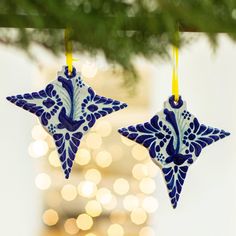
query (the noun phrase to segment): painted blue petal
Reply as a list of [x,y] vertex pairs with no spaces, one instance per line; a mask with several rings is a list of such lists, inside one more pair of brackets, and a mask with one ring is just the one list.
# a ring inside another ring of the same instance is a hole
[[152,138],[152,136],[148,135],[141,135],[137,137],[136,140],[138,143],[144,143],[144,141],[150,138]]
[[155,141],[154,143],[153,141],[149,148],[149,152],[151,157],[154,158],[156,157],[155,145]]
[[70,145],[71,149],[74,153],[76,153],[78,148],[77,147],[74,143],[70,141]]
[[193,132],[196,133],[200,125],[197,119],[198,118],[194,118],[193,122],[194,124],[194,128]]
[[200,154],[202,149],[200,145],[198,143],[194,142],[192,144],[194,147],[194,149],[196,157],[198,157]]
[[[174,172],[173,173],[173,169],[171,169],[171,171],[169,173],[165,174],[165,178],[166,182],[169,182],[171,179]],[[163,169],[165,169],[164,167]]]
[[137,138],[138,134],[136,133],[130,133],[129,135],[128,133],[128,138],[132,140],[135,140]]
[[155,129],[160,130],[160,128],[158,124],[159,117],[156,115],[150,120],[151,125],[152,125]]
[[66,151],[64,149],[64,151],[60,156],[60,161],[63,163],[66,159]]
[[128,131],[135,132],[137,132],[137,130],[135,126],[130,126],[126,129],[128,129]]
[[[173,169],[171,167],[169,168],[162,168],[162,171],[164,175],[166,181],[166,185],[168,190],[171,201],[173,207],[176,208],[179,198],[179,196],[182,190],[182,186],[184,182],[188,168],[187,166],[181,166],[180,168],[179,166],[177,173],[175,173]],[[182,178],[183,174],[185,175],[184,178]]]
[[48,84],[45,90],[46,94],[50,97],[52,97],[53,84],[52,86],[52,84]]
[[146,140],[142,143],[144,147],[149,148],[152,142],[153,144],[154,142],[156,148],[155,140],[156,140],[155,137],[149,136],[149,138],[145,139]]
[[174,187],[175,181],[174,175],[172,175],[171,180],[167,183],[167,187],[168,189],[172,189]]
[[73,163],[68,157],[67,162],[68,166],[71,167],[72,167]]
[[174,137],[172,136],[166,148],[166,151],[169,156],[171,156],[175,154],[175,150],[173,145]]
[[150,123],[146,122],[144,124],[145,129],[152,132],[156,132],[157,130],[157,129],[153,127]]
[[197,133],[199,135],[204,132],[207,128],[205,125],[201,125]]
[[152,133],[150,131],[145,128],[146,127],[141,124],[138,124],[136,127],[137,131],[143,133]]
[[74,137],[72,137],[72,140],[75,145],[78,146],[80,145],[80,140]]

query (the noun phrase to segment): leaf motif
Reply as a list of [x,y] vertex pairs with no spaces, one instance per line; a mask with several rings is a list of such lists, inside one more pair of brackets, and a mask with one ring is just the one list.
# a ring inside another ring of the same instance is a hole
[[84,84],[81,79],[78,79],[75,69],[73,69],[72,76],[68,74],[68,68],[64,67],[63,71],[59,72],[56,80],[47,85],[45,89],[38,92],[28,93],[22,95],[10,96],[6,99],[39,117],[42,124],[47,131],[53,136],[66,178],[68,178],[70,173],[77,150],[80,144],[80,140],[85,133],[95,124],[96,120],[113,112],[125,108],[127,104],[108,98],[102,96],[96,95],[92,88]]
[[200,154],[203,148],[212,143],[229,135],[230,134],[225,131],[201,125],[197,119],[191,113],[186,110],[186,103],[182,101],[180,96],[178,103],[175,103],[173,95],[166,103],[165,101],[164,109],[158,113],[147,123],[130,126],[126,128],[119,129],[119,132],[126,137],[148,148],[150,156],[155,163],[162,168],[172,205],[176,208],[188,168],[196,159]]
[[185,177],[186,179],[186,174],[188,170],[188,168],[187,166],[183,166],[175,168],[174,168],[170,166],[168,167],[161,168],[166,182],[166,184],[173,208],[176,208],[177,206],[177,205],[181,191],[182,191],[182,187],[184,183]]
[[[151,122],[146,122],[143,124],[138,124],[134,126],[127,126],[129,127],[119,129],[118,132],[129,139],[143,145],[145,147],[149,150],[149,153],[151,157],[157,159],[154,161],[156,161],[162,166],[164,165],[163,161],[165,161],[159,159],[158,155],[162,156],[166,156],[166,152],[167,148],[170,152],[170,145],[168,149],[166,146],[172,142],[172,149],[173,147],[173,142],[174,136],[171,132],[171,128],[169,127],[168,129],[168,124],[164,125],[164,120],[162,120],[159,116],[155,115],[150,121]],[[174,152],[174,148],[172,151]]]
[[218,128],[207,127],[204,125],[200,125],[199,130],[201,130],[201,132],[197,131],[199,132],[196,131],[198,135],[196,135],[196,139],[194,140],[193,140],[192,144],[194,148],[195,155],[197,158],[200,154],[202,149],[207,146],[229,135],[229,133],[222,130],[216,129]]
[[71,133],[73,132],[68,132],[64,135],[63,133],[57,133],[53,135],[54,140],[56,145],[57,150],[59,154],[59,158],[61,162],[62,168],[64,172],[65,176],[65,178],[69,178],[69,177],[75,156],[78,149],[78,147],[83,136],[84,135],[80,132]]

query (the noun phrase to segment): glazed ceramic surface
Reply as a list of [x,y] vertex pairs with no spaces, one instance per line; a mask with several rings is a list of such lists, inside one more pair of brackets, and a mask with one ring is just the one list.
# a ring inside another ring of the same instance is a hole
[[197,160],[203,148],[229,135],[229,133],[219,129],[210,127],[200,123],[197,118],[187,111],[186,104],[180,97],[178,103],[175,103],[172,95],[164,104],[164,109],[156,114],[151,120],[142,124],[134,125],[124,128],[119,129],[119,132],[124,136],[142,145],[147,148],[152,159],[161,169],[163,173],[171,202],[173,207],[176,208],[189,166]]
[[28,93],[21,95],[11,96],[7,97],[7,100],[24,109],[36,115],[44,127],[53,137],[66,178],[69,178],[74,159],[81,140],[85,133],[95,124],[96,120],[118,110],[125,108],[126,104],[112,99],[97,95],[92,88],[85,84],[79,74],[77,74],[74,67],[72,72],[69,76],[67,67],[63,67],[62,71],[59,72],[56,80],[47,85],[46,88],[38,92]]

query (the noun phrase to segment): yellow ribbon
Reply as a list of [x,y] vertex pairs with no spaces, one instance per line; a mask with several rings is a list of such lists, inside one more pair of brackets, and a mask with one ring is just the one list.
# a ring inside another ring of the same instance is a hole
[[73,48],[71,39],[70,38],[71,31],[68,27],[67,30],[66,28],[64,33],[65,43],[65,51],[66,59],[66,63],[68,67],[68,73],[71,74],[73,70],[73,63],[72,65],[73,59],[72,52]]
[[172,94],[174,97],[175,102],[178,102],[179,100],[179,93],[178,76],[178,48],[174,46],[173,45],[172,53],[173,61],[172,78]]

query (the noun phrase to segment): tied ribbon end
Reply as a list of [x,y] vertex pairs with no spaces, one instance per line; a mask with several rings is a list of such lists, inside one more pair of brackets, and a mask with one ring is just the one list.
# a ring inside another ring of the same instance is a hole
[[173,47],[173,62],[172,79],[172,94],[174,97],[174,101],[177,103],[179,100],[179,94],[178,77],[178,48],[174,46]]

